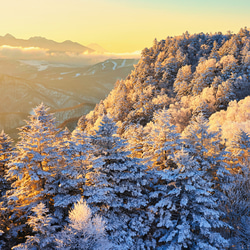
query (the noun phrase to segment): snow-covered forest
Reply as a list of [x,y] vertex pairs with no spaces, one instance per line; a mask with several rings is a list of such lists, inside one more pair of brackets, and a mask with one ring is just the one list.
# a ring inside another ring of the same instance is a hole
[[155,40],[153,46],[142,51],[141,59],[132,72],[126,79],[118,81],[108,97],[97,105],[88,115],[81,117],[76,128],[72,132],[67,129],[60,130],[53,115],[43,103],[36,107],[24,126],[19,129],[19,141],[15,144],[4,131],[0,135],[0,249],[101,249],[119,249],[123,250],[144,249],[167,249],[171,250],[198,249],[250,249],[250,63],[250,32],[245,28],[236,33],[197,34],[191,35],[187,32],[181,36],[167,38],[161,41]]

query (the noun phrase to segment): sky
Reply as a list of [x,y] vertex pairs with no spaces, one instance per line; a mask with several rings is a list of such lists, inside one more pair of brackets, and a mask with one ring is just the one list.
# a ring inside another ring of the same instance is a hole
[[60,42],[69,40],[80,43],[86,46],[91,43],[97,43],[110,52],[121,53],[139,51],[147,47],[151,47],[155,38],[158,40],[164,39],[169,36],[181,35],[187,31],[191,34],[203,32],[207,33],[220,31],[226,33],[229,29],[236,34],[240,28],[246,27],[250,28],[250,0],[147,0],[1,0],[0,17],[0,35],[4,35],[8,33],[18,38],[27,39],[34,36],[40,36]]

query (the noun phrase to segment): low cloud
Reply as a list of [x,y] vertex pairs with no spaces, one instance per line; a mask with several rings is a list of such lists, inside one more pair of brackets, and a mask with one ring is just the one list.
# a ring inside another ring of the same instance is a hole
[[63,64],[76,65],[80,66],[89,65],[104,61],[108,59],[139,59],[142,52],[138,51],[131,53],[105,53],[101,54],[95,53],[88,53],[86,52],[81,54],[77,53],[65,52],[52,52],[48,50],[36,47],[31,47],[27,48],[19,47],[8,46],[4,45],[5,46],[0,46],[0,58],[12,59],[17,60],[42,60],[47,61],[51,63],[59,63]]
[[47,50],[36,47],[23,48],[21,47],[15,47],[4,45],[2,46],[0,46],[0,57],[5,58],[18,59],[27,58],[31,58],[35,57],[39,59],[47,56]]

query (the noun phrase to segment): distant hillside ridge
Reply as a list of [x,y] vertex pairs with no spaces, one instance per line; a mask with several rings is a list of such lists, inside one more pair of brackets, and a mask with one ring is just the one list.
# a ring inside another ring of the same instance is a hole
[[213,34],[207,34],[201,33],[192,35],[187,32],[180,36],[168,37],[164,40],[159,41],[155,40],[151,48],[146,48],[142,51],[141,58],[135,68],[127,78],[117,82],[114,88],[105,100],[101,101],[86,117],[88,122],[87,129],[91,130],[92,126],[103,113],[108,113],[115,121],[119,123],[121,134],[132,126],[137,124],[145,126],[152,120],[155,111],[166,108],[171,116],[171,121],[177,128],[179,132],[183,131],[186,126],[201,112],[208,118],[214,113],[222,110],[226,110],[230,101],[234,100],[238,101],[250,95],[250,37],[248,28],[243,28],[236,35],[231,32],[224,34],[220,32]]

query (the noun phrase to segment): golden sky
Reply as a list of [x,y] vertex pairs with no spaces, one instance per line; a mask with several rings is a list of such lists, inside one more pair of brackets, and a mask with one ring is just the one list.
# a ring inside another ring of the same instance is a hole
[[250,0],[244,0],[161,0],[71,0],[1,0],[0,17],[0,36],[9,33],[16,37],[26,39],[33,36],[40,36],[60,42],[67,40],[71,40],[86,45],[93,43],[97,43],[106,49],[111,52],[131,52],[152,46],[155,37],[159,40],[164,39],[168,36],[180,35],[188,30],[189,33],[210,32],[215,32],[219,31],[224,32],[230,30],[237,33],[241,27],[250,27]]

